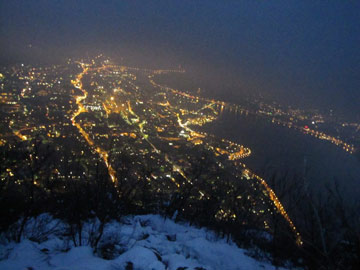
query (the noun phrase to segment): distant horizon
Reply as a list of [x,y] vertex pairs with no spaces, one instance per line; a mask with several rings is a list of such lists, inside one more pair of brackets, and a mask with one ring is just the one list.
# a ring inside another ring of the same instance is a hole
[[[352,269],[360,264],[360,55],[360,1],[236,0],[221,1],[167,0],[143,1],[119,0],[0,0],[0,233],[1,245],[0,267],[13,270],[17,252],[25,250],[25,259],[17,266],[32,269],[67,266],[77,259],[79,267],[131,269],[184,269],[235,268],[265,268],[288,269]],[[202,231],[213,230],[222,242],[218,257],[230,262],[228,267],[207,255],[218,252],[212,246],[209,252],[200,248],[209,244],[192,236],[184,242],[178,227],[154,240],[158,245],[150,247],[152,224],[138,218],[129,223],[128,216],[157,213],[159,219],[192,224]],[[224,243],[245,249],[234,255],[224,250]],[[251,263],[242,264],[243,253],[255,258]],[[183,252],[168,253],[166,245],[181,248]],[[141,229],[138,234],[130,229],[135,226]],[[236,265],[231,262],[238,259],[242,262]]]
[[[353,114],[349,114],[339,109],[339,108],[328,106],[329,108],[312,106],[308,107],[303,104],[294,102],[290,103],[280,97],[270,97],[267,93],[255,92],[250,94],[245,92],[237,94],[244,94],[246,99],[259,99],[269,103],[276,103],[286,108],[298,109],[308,111],[317,111],[320,113],[327,113],[332,112],[334,116],[344,118],[350,122],[356,122],[360,121],[360,111]],[[109,58],[117,64],[126,65],[130,67],[134,67],[156,69],[177,69],[180,67],[184,69],[185,73],[183,76],[191,78],[187,84],[191,86],[186,90],[192,90],[200,88],[207,94],[211,93],[207,98],[218,98],[222,96],[216,93],[212,87],[208,88],[204,85],[200,85],[205,82],[197,77],[197,73],[192,74],[192,67],[188,67],[180,65],[160,65],[135,63],[130,60],[130,61],[124,57],[115,58]],[[86,59],[90,60],[95,56],[99,54],[99,52],[90,54],[88,53],[82,56],[66,56],[59,58],[55,58],[55,57],[47,59],[42,58],[40,63],[35,56],[30,54],[26,57],[13,58],[13,57],[8,60],[3,61],[0,59],[3,66],[9,66],[22,64],[34,66],[39,66],[43,65],[47,66],[61,64],[65,63],[69,59],[75,60]],[[233,101],[235,105],[239,97],[233,96],[234,97],[229,96],[224,99],[224,101]],[[165,76],[173,76],[170,74],[165,74]],[[229,89],[229,84],[224,87]],[[103,54],[105,57],[109,57],[107,55]]]
[[13,1],[0,1],[0,33],[2,37],[0,45],[0,57],[2,64],[17,61],[35,61],[39,63],[56,61],[66,57],[83,56],[87,53],[91,55],[101,52],[113,58],[121,59],[137,65],[165,67],[181,65],[198,77],[198,83],[212,89],[210,92],[220,91],[230,97],[253,93],[260,94],[276,101],[298,107],[318,108],[322,111],[332,109],[351,118],[360,119],[360,87],[360,52],[357,48],[360,40],[360,2],[344,1],[337,0],[326,4],[321,1],[302,2],[294,1],[229,1],[225,3],[212,0],[203,4],[192,1],[165,1],[147,2],[111,1],[104,3],[96,1],[26,1],[17,0]]

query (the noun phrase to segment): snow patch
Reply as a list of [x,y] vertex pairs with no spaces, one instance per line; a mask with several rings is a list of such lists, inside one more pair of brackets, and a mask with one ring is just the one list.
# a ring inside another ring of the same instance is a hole
[[[203,269],[210,270],[222,269],[236,270],[251,269],[268,270],[276,268],[270,264],[263,263],[247,256],[245,250],[238,248],[235,244],[217,236],[212,231],[192,227],[187,224],[177,224],[172,220],[156,215],[145,215],[141,216],[127,217],[121,222],[111,222],[105,227],[103,237],[99,244],[97,255],[90,246],[75,247],[69,238],[64,236],[66,226],[57,220],[51,220],[46,216],[46,223],[42,223],[38,230],[34,230],[35,221],[31,221],[24,235],[36,235],[40,239],[47,239],[39,243],[25,239],[18,243],[9,242],[0,244],[0,269],[5,270],[114,270],[126,269],[141,270],[147,269],[152,270],[176,270],[180,269],[195,270]],[[100,257],[102,249],[113,255],[109,260]],[[84,237],[87,238],[88,233],[84,231]],[[46,232],[46,237],[40,237]],[[83,227],[91,227],[89,224]]]

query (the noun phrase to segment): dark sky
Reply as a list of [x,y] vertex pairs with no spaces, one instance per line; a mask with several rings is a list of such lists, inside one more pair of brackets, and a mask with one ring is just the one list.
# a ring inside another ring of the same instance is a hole
[[224,96],[240,98],[243,93],[261,93],[267,97],[286,103],[309,108],[333,109],[340,113],[345,113],[349,116],[360,115],[360,1],[354,0],[295,0],[202,1],[192,0],[154,1],[127,0],[102,1],[50,0],[0,0],[0,59],[2,63],[25,61],[57,61],[68,56],[82,56],[102,52],[118,59],[123,56],[125,62],[145,66],[176,67],[180,64],[198,76],[200,85],[222,91]]

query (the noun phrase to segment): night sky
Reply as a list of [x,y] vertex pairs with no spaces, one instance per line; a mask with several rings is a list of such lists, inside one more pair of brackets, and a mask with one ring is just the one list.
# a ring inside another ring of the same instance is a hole
[[224,96],[240,98],[245,93],[260,93],[271,100],[276,100],[284,103],[307,108],[331,109],[352,119],[359,120],[360,112],[360,1],[335,0],[327,1],[322,0],[294,1],[288,0],[208,1],[152,1],[122,0],[110,1],[12,0],[0,0],[0,63],[28,62],[39,63],[60,61],[67,57],[81,57],[101,52],[127,64],[154,67],[178,67],[180,64],[199,78],[199,85],[222,91]]

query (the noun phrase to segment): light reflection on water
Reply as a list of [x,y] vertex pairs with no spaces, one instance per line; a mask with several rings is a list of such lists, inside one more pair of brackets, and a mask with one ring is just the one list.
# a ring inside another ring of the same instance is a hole
[[301,178],[305,175],[310,187],[318,190],[332,184],[337,180],[341,186],[351,194],[355,195],[360,193],[360,160],[353,155],[348,154],[329,142],[317,140],[313,137],[303,134],[298,131],[275,125],[268,120],[260,117],[254,116],[235,115],[230,113],[225,113],[215,122],[211,123],[204,127],[205,131],[212,133],[220,137],[226,138],[250,148],[252,151],[252,155],[244,160],[244,163],[248,165],[252,170],[267,179],[275,174],[281,174],[287,177],[297,177]]

